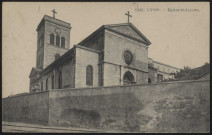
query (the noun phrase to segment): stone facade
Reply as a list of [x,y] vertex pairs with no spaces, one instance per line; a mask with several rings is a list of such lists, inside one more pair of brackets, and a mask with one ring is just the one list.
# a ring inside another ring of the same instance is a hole
[[74,88],[75,86],[75,73],[74,75],[75,69],[75,58],[74,49],[70,50],[60,58],[58,59],[48,66],[43,70],[31,76],[30,81],[30,92],[33,92],[33,88],[37,86],[41,89],[39,90],[42,91],[54,89],[58,89],[59,87],[59,75],[61,72],[62,80],[62,87],[60,88]]
[[174,79],[174,75],[171,73],[175,73],[180,71],[180,69],[166,64],[152,60],[151,58],[148,58],[149,68],[149,77],[151,80],[155,80],[152,82],[163,82],[165,78],[166,79]]
[[38,36],[36,68],[32,68],[30,75],[30,92],[34,92],[47,90],[67,88],[75,88],[97,86],[111,86],[118,85],[154,83],[158,82],[158,78],[160,71],[154,67],[159,64],[153,61],[149,62],[148,55],[148,48],[151,43],[133,24],[129,23],[109,25],[103,25],[85,39],[70,49],[70,32],[71,28],[70,23],[65,22],[45,15],[41,21],[37,28]]
[[[42,70],[44,69],[55,60],[55,55],[58,54],[61,56],[62,55],[70,49],[70,28],[71,30],[70,24],[57,19],[53,19],[53,18],[46,15],[45,15],[41,21],[37,28],[37,61],[36,68],[38,68]],[[61,40],[62,36],[65,40],[65,47],[61,47]],[[50,42],[50,35],[53,34],[54,36],[54,41],[52,45]],[[56,40],[57,35],[60,38],[59,45],[56,45],[57,38]],[[58,29],[59,31],[59,32],[57,31]]]
[[[148,47],[145,45],[141,43],[125,37],[114,32],[112,32],[108,30],[106,30],[105,35],[105,52],[104,67],[105,65],[104,74],[104,86],[118,85],[122,85],[123,83],[124,72],[130,71],[133,75],[136,83],[146,83],[147,81],[148,67]],[[123,54],[125,50],[129,50],[133,55],[133,59],[131,64],[126,64],[123,57]]]
[[90,86],[86,85],[86,69],[89,65],[93,67],[93,86],[98,86],[98,51],[92,49],[79,46],[77,47],[76,48],[76,59],[75,68],[76,66],[75,73],[75,87],[77,88],[84,87],[88,87]]
[[163,79],[161,80],[158,80],[158,82],[159,82],[163,80],[166,79],[170,79],[168,78],[174,79],[174,75],[171,75],[171,73],[175,73],[180,71],[180,69],[166,64],[160,62],[154,61],[152,61],[154,65],[155,68],[157,68],[157,74],[159,74],[159,76],[163,76],[159,79]]
[[[132,73],[135,83],[147,83],[148,75],[148,46],[150,43],[143,35],[139,33],[137,29],[131,24],[118,24],[116,25],[104,25],[98,29],[84,40],[78,44],[81,46],[83,46],[100,51],[99,54],[99,86],[103,86],[122,85],[123,83],[124,73],[128,72]],[[123,54],[125,50],[129,50],[133,54],[133,58],[132,63],[126,64],[124,59]]]

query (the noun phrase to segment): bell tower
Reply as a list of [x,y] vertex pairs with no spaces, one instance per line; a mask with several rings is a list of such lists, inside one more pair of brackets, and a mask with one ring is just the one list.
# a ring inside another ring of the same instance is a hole
[[71,27],[70,23],[65,22],[55,18],[55,15],[56,11],[54,10],[52,10],[53,14],[53,17],[52,17],[45,15],[39,24],[36,30],[37,32],[37,47],[36,68],[43,70],[45,68],[59,57],[62,55],[70,49],[70,33]]

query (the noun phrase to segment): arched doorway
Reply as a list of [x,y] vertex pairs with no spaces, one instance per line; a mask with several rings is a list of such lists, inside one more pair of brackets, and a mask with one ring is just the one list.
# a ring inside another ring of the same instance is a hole
[[124,75],[123,80],[123,85],[125,85],[134,84],[135,82],[133,74],[131,72],[127,71]]

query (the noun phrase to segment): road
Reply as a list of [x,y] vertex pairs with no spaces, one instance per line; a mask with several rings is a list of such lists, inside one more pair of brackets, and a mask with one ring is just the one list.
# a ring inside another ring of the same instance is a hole
[[32,133],[120,133],[120,131],[111,131],[107,130],[93,129],[77,128],[73,127],[55,127],[39,125],[34,124],[30,124],[14,122],[2,122],[2,132],[13,133],[11,132]]

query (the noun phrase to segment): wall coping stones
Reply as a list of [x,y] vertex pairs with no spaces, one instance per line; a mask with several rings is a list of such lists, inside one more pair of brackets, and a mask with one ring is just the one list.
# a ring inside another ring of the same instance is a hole
[[166,82],[160,83],[144,84],[140,84],[128,85],[124,85],[108,86],[94,87],[90,87],[74,88],[58,89],[51,90],[38,92],[25,94],[26,95],[15,95],[11,97],[2,98],[2,100],[8,99],[11,98],[20,97],[32,95],[36,94],[47,93],[59,91],[74,91],[81,90],[81,91],[85,90],[100,89],[101,92],[101,89],[110,88],[114,88],[118,87],[120,88],[127,87],[131,88],[129,87],[140,86],[156,85],[176,84],[181,83],[188,83],[203,82],[208,82],[211,80],[191,80],[189,81],[180,81]]
[[181,83],[186,83],[201,82],[206,82],[211,80],[192,80],[190,81],[176,81],[170,82],[156,83],[139,84],[129,85],[121,85],[107,86],[90,87],[75,88],[58,89],[54,89],[53,91],[69,90],[73,90],[86,89],[97,89],[108,88],[121,87],[119,88],[124,87],[128,87],[139,86],[154,85],[159,85],[163,84],[162,85],[166,84]]

